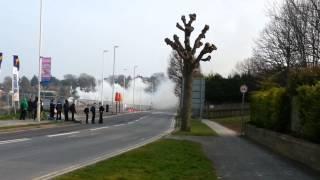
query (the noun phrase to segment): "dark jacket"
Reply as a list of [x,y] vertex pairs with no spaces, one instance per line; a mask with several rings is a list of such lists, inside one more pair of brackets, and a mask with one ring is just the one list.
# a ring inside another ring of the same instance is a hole
[[72,103],[70,107],[70,111],[73,113],[76,113],[76,108],[74,103]]
[[61,102],[58,102],[56,106],[57,113],[58,112],[62,112],[62,106]]
[[87,114],[89,113],[89,108],[87,106],[84,110],[84,113]]
[[91,114],[95,114],[95,106],[92,106],[90,109],[90,111],[93,113]]
[[100,114],[102,112],[104,112],[105,108],[104,110],[104,106],[100,106],[99,109]]
[[65,103],[63,106],[64,112],[69,112],[69,104],[70,103],[66,102]]

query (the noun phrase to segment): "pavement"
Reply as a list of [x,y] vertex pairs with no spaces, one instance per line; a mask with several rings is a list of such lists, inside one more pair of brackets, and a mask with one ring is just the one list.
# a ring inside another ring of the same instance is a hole
[[[30,125],[35,124],[39,124],[38,122],[30,119],[26,119],[28,120],[0,120],[0,127],[16,126]],[[53,121],[49,121],[45,120],[46,121],[41,121],[40,124],[45,124]]]
[[226,180],[316,180],[320,179],[320,175],[297,163],[282,157],[281,156],[270,151],[263,147],[237,135],[237,133],[214,122],[207,120],[202,121],[218,133],[219,137],[200,137],[188,136],[170,137],[170,138],[191,140],[202,144],[204,151],[208,158],[212,161],[219,179]]
[[104,120],[104,124],[76,124],[68,126],[11,133],[0,134],[0,169],[1,179],[15,180],[22,179],[26,180],[31,179],[49,179],[57,175],[71,171],[124,152],[131,149],[138,147],[155,140],[161,137],[172,129],[174,113],[160,112],[141,112],[143,113],[126,114],[118,116],[112,116]]

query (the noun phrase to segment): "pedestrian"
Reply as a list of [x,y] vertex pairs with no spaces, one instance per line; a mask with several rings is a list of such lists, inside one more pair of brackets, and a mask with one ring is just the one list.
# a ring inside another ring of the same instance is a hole
[[25,98],[21,101],[20,106],[20,111],[21,109],[20,116],[20,120],[25,120],[28,108],[28,103],[26,99]]
[[32,104],[33,114],[33,119],[35,120],[37,116],[37,110],[38,104],[37,106],[38,101],[38,97],[36,95],[35,99]]
[[109,104],[106,104],[106,110],[105,108],[106,112],[109,112]]
[[84,112],[86,116],[86,124],[90,123],[88,122],[89,116],[89,105],[87,105],[84,110]]
[[54,120],[55,110],[55,108],[54,99],[51,99],[50,104],[50,120]]
[[65,100],[65,102],[63,106],[64,111],[65,121],[69,121],[68,117],[69,109],[69,104],[68,100]]
[[62,108],[62,104],[60,100],[59,100],[56,105],[56,109],[57,113],[56,120],[61,120]]
[[92,124],[95,124],[95,109],[96,103],[95,103],[91,106],[90,110],[92,114]]
[[100,103],[99,106],[100,104],[99,111],[100,115],[99,120],[99,124],[102,124],[103,122],[103,114],[104,110],[105,110],[103,105]]
[[28,118],[31,119],[33,118],[33,104],[31,98],[29,98],[28,103]]
[[72,121],[75,121],[74,115],[76,112],[76,110],[75,103],[73,102],[70,107],[70,111],[72,115]]

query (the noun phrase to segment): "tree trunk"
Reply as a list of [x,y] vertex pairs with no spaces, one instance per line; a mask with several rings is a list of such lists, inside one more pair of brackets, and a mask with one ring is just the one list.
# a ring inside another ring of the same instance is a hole
[[193,75],[192,70],[190,73],[187,68],[186,66],[186,68],[184,71],[184,85],[183,102],[183,106],[181,114],[181,131],[190,131],[190,124],[191,114],[192,108],[191,110],[192,102],[192,91]]

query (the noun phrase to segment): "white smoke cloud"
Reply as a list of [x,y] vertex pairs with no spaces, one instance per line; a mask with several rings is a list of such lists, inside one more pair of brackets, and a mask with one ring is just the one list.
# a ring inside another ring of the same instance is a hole
[[[151,106],[156,109],[167,109],[176,107],[178,102],[178,98],[174,94],[174,83],[166,78],[162,81],[160,83],[157,89],[154,93],[149,93],[144,91],[149,85],[145,83],[138,77],[135,82],[134,104],[139,105],[147,106]],[[119,84],[115,84],[115,88],[114,92],[120,92],[123,97],[123,101],[129,108],[133,103],[133,81],[131,81],[127,89],[122,88]],[[97,101],[101,101],[101,91],[102,87],[100,82],[97,87],[97,92],[85,92],[77,89],[80,99],[93,100]],[[112,86],[108,82],[104,81],[103,88],[103,98],[104,102],[111,103],[112,91]]]

